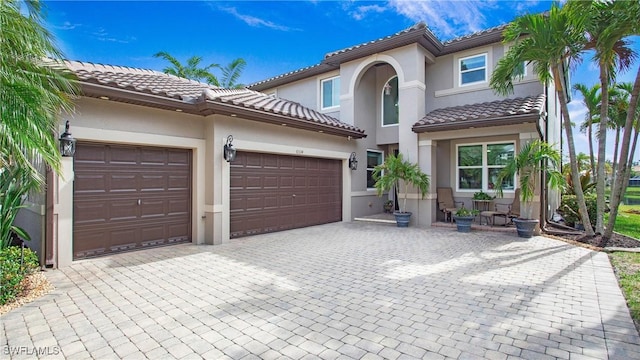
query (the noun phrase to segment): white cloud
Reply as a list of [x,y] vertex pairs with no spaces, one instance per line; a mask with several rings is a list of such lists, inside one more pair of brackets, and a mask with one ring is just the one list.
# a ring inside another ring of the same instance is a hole
[[369,13],[382,13],[388,10],[384,7],[377,5],[368,5],[366,6],[358,6],[355,11],[351,11],[350,14],[355,20],[361,20]]
[[484,9],[489,9],[494,7],[494,2],[485,2],[465,0],[457,1],[444,0],[422,1],[413,1],[391,0],[388,5],[399,14],[408,18],[416,22],[421,21],[425,21],[431,30],[445,37],[452,37],[479,31],[485,28],[486,19],[483,14]]
[[63,24],[59,25],[51,25],[54,29],[63,30],[72,30],[82,25],[80,24],[73,24],[68,21],[65,21]]
[[104,28],[99,28],[98,30],[92,33],[92,34],[98,41],[109,42],[114,42],[118,43],[127,44],[136,40],[138,39],[135,37],[118,38],[114,37],[107,32]]
[[219,10],[223,11],[234,16],[248,25],[254,27],[264,27],[269,28],[274,30],[285,31],[289,31],[296,30],[289,27],[277,24],[270,21],[249,15],[239,13],[235,7],[219,7]]

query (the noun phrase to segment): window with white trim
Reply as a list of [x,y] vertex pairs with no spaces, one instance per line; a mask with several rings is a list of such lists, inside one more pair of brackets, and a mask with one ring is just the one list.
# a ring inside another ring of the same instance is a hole
[[[457,146],[456,175],[458,191],[489,191],[494,190],[498,175],[505,166],[507,162],[515,156],[515,142],[502,142],[500,143],[466,144]],[[502,185],[503,190],[510,191],[515,189],[515,177],[505,180]]]
[[399,100],[398,77],[394,76],[385,83],[382,90],[382,126],[398,125],[399,120],[399,111],[398,102]]
[[486,82],[487,76],[487,53],[461,58],[459,60],[459,85],[462,86],[479,83]]
[[321,109],[323,110],[338,107],[340,104],[340,76],[335,77],[321,80]]
[[383,163],[383,152],[375,150],[367,150],[367,168],[366,172],[367,180],[367,188],[374,188],[375,181],[373,178],[374,167]]

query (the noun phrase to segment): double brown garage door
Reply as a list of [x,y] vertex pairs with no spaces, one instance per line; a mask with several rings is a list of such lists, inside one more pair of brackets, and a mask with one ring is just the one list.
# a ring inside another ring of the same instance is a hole
[[230,233],[231,238],[342,221],[342,164],[338,160],[245,152],[238,152],[235,161],[231,163],[230,178]]
[[110,253],[191,241],[191,151],[183,149],[171,149],[151,147],[78,143],[74,161],[74,232],[73,247],[74,259],[105,255]]

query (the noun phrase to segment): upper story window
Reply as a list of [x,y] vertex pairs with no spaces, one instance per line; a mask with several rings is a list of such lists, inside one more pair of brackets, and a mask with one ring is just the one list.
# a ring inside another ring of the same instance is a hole
[[321,80],[321,106],[322,110],[339,107],[340,103],[340,78],[341,77],[337,76],[332,78]]
[[478,83],[485,82],[487,78],[487,53],[484,54],[476,55],[459,59],[459,65],[460,77],[459,75],[460,86]]
[[[511,142],[504,143],[493,143],[461,145],[457,145],[457,162],[456,166],[457,178],[457,187],[458,191],[481,191],[479,190],[489,191],[494,189],[499,174],[505,166],[508,161],[514,157],[515,153],[515,143]],[[504,180],[502,188],[507,191],[514,190],[515,177]]]
[[394,76],[386,82],[382,90],[382,126],[397,125],[399,121],[399,112],[398,101],[399,97],[398,82],[398,77]]

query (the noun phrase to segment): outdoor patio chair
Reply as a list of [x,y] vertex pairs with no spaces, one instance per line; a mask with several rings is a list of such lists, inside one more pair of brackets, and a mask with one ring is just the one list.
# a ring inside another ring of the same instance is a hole
[[504,217],[504,226],[513,223],[512,219],[520,216],[520,190],[521,189],[517,188],[514,193],[514,198],[512,204],[502,204],[496,203],[495,206],[496,211],[491,213],[492,219],[493,217],[492,225],[495,224],[495,217]]
[[445,222],[447,222],[447,216],[450,222],[453,222],[452,215],[462,207],[456,207],[456,204],[464,205],[462,201],[454,201],[452,188],[437,188],[437,198],[439,210],[443,212],[445,217]]

